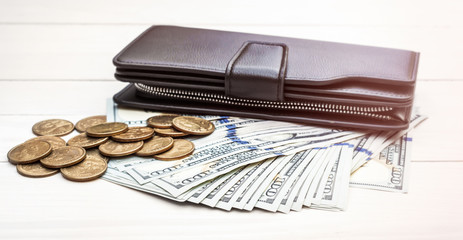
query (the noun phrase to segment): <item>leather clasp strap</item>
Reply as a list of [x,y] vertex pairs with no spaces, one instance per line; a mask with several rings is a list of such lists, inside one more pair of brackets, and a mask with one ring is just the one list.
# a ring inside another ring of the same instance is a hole
[[271,101],[284,101],[284,81],[286,73],[288,49],[286,45],[281,43],[270,43],[249,41],[244,44],[229,62],[227,68],[225,78],[225,94],[232,97]]

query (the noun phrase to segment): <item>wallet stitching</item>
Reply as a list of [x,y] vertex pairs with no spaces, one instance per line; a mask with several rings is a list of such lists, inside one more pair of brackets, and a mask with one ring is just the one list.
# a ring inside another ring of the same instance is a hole
[[384,93],[378,92],[371,90],[358,90],[348,89],[350,90],[342,89],[332,89],[332,91],[346,92],[359,93],[369,93],[373,95],[382,96],[390,96],[405,97],[410,96],[405,94],[388,93]]
[[165,67],[163,66],[172,67],[176,67],[180,69],[189,68],[187,69],[204,70],[210,70],[220,72],[224,71],[222,70],[224,69],[214,68],[210,68],[198,67],[186,65],[167,64],[144,62],[136,61],[132,61],[118,60],[119,62],[126,63],[132,63],[139,64],[148,65],[156,67],[156,66]]
[[[293,78],[289,78],[287,77],[284,79],[289,80],[322,80],[335,80],[346,77],[367,77],[369,76],[353,75],[342,75],[331,78],[327,78],[311,79]],[[388,94],[384,93],[383,96],[397,96],[394,94],[390,93]],[[375,95],[379,95],[381,94],[376,94],[375,92]],[[164,66],[168,66],[170,65],[166,65]],[[138,62],[133,62],[136,63]],[[171,65],[174,66],[176,65]],[[370,75],[369,77],[371,77]]]
[[[329,77],[321,78],[304,78],[290,77],[286,77],[287,80],[334,80],[343,78],[348,77],[354,77],[375,78],[388,80],[392,80],[404,82],[409,82],[401,80],[404,78],[400,78],[397,76],[388,76],[382,75],[384,76],[376,75],[370,75],[350,74],[346,74],[344,75],[338,75]],[[144,64],[142,65],[158,66],[162,67],[166,66],[171,67],[176,67],[180,69],[182,69],[186,68],[198,70],[209,70],[218,72],[222,72],[223,70],[224,69],[214,68],[206,68],[190,66],[186,65],[164,64],[156,63],[157,64],[146,62],[133,61],[129,61],[117,60],[120,62],[127,63]]]
[[139,41],[139,39],[143,38],[146,34],[159,26],[152,26],[146,30],[141,34],[137,37],[124,48],[115,56],[113,60],[114,62],[123,63],[132,63],[129,61],[124,61],[119,59],[119,57],[127,51],[127,49],[131,48],[135,43]]

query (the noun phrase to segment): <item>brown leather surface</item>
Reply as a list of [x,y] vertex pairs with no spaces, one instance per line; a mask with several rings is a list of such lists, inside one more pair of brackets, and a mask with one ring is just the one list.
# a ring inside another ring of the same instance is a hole
[[410,51],[330,42],[242,33],[180,27],[172,26],[152,26],[113,59],[116,67],[198,73],[224,77],[228,63],[246,41],[253,41],[283,43],[287,45],[289,50],[288,57],[288,67],[286,75],[286,81],[293,84],[312,85],[322,85],[354,78],[361,78],[367,81],[384,82],[388,84],[413,85],[416,77],[416,69],[418,53]]
[[[350,121],[353,127],[366,126],[381,126],[385,129],[399,129],[408,126],[414,94],[419,54],[411,51],[329,42],[232,32],[169,26],[152,26],[120,52],[113,60],[117,68],[115,76],[118,80],[136,83],[142,83],[153,86],[217,93],[233,97],[273,101],[315,101],[328,104],[335,103],[382,106],[392,107],[393,121],[373,123],[369,120],[348,117],[343,120],[337,120],[335,115],[325,116],[325,122],[342,122],[342,126],[348,126]],[[277,120],[283,120],[312,123],[323,123],[323,117],[307,114],[281,112]],[[156,97],[158,104],[146,98],[132,98],[132,102],[123,100],[130,94],[120,94],[114,99],[122,103],[130,102],[141,107],[150,104],[158,109],[162,108],[159,103],[160,99]],[[253,46],[253,51],[241,53],[247,42],[258,42],[276,46],[285,46],[284,51],[271,47]],[[267,116],[258,109],[240,109],[235,115],[248,116],[252,112],[252,117]],[[209,106],[199,103],[194,107],[189,103],[179,109],[186,110],[186,106],[196,110],[200,109],[207,110]],[[214,106],[215,110],[205,112],[216,113],[227,106]],[[177,109],[170,100],[162,101],[173,109]],[[230,65],[235,66],[238,71],[230,74]],[[175,101],[177,105],[182,105],[180,101]]]

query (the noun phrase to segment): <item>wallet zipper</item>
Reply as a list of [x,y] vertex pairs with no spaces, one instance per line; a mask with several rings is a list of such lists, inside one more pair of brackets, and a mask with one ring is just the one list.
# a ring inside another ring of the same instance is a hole
[[393,111],[393,107],[377,106],[356,106],[341,104],[310,102],[293,102],[295,101],[282,102],[258,100],[238,98],[231,97],[215,93],[209,93],[187,90],[171,88],[151,86],[139,83],[135,83],[135,87],[140,91],[146,94],[161,97],[185,100],[209,102],[220,104],[225,104],[237,106],[266,108],[273,109],[288,110],[311,111],[361,116],[371,118],[385,120],[391,120],[392,116],[381,114],[382,113]]

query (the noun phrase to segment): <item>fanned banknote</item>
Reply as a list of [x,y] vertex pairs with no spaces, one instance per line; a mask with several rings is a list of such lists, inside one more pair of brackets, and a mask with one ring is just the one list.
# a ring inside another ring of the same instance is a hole
[[[304,207],[326,210],[345,210],[347,203],[349,186],[389,191],[406,192],[410,167],[410,154],[411,136],[409,131],[426,118],[417,114],[413,119],[409,129],[396,132],[353,131],[318,127],[285,122],[222,116],[196,116],[212,121],[216,129],[213,133],[203,138],[187,137],[196,147],[195,152],[187,158],[173,161],[161,161],[151,157],[128,156],[111,160],[108,165],[108,169],[103,178],[109,181],[131,188],[181,202],[187,201],[229,211],[234,208],[248,210],[258,208],[274,212],[300,211]],[[108,121],[124,122],[131,126],[145,126],[147,118],[164,113],[136,109],[122,108],[108,99],[107,112]]]

